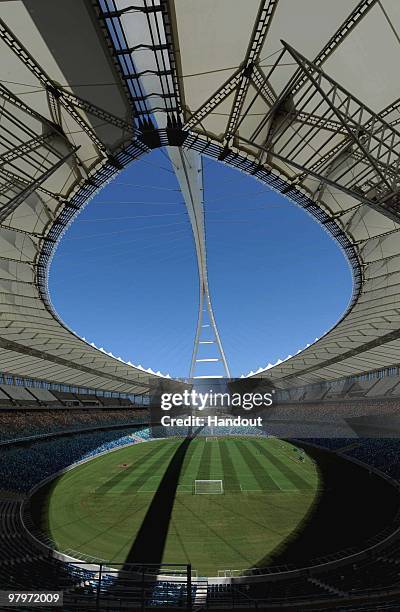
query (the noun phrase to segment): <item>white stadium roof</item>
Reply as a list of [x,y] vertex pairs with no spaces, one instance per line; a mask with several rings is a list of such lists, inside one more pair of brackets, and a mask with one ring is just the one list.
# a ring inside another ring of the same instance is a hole
[[399,159],[400,137],[400,85],[395,72],[400,59],[400,3],[396,0],[246,0],[73,0],[7,0],[0,3],[0,371],[94,388],[139,393],[157,380],[156,376],[114,359],[79,338],[60,321],[49,302],[46,274],[53,251],[64,230],[92,195],[128,163],[162,145],[209,155],[244,171],[287,196],[314,216],[340,242],[354,273],[354,295],[345,316],[330,332],[299,354],[264,372],[278,386],[291,386],[351,375],[400,362],[400,235]]

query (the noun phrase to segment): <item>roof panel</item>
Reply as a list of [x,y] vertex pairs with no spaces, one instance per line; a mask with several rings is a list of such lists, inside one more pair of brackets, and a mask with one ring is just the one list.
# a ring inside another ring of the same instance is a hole
[[175,0],[174,5],[179,41],[179,57],[181,65],[186,104],[193,112],[203,103],[234,73],[243,61],[252,31],[259,6],[259,0],[248,0],[244,2],[237,0],[203,0],[199,3],[195,0]]
[[[167,117],[163,86],[173,92],[176,116],[169,114],[170,126],[182,110],[186,120],[240,69],[237,78],[219,98],[221,104],[212,104],[191,128],[209,143],[209,151],[218,156],[217,140],[233,147],[236,156],[225,149],[227,161],[244,165],[239,153],[266,168],[247,167],[259,177],[272,182],[278,174],[283,180],[271,184],[289,190],[289,179],[296,177],[296,201],[314,213],[337,238],[354,263],[353,271],[360,276],[361,298],[352,302],[352,309],[334,329],[297,356],[267,371],[266,375],[286,385],[289,380],[310,381],[359,371],[375,362],[388,363],[394,354],[386,339],[382,346],[368,347],[366,343],[384,338],[385,328],[397,329],[398,282],[400,243],[396,226],[388,216],[399,205],[388,189],[396,186],[400,137],[392,130],[369,129],[380,118],[363,119],[357,99],[379,111],[400,96],[399,86],[393,76],[400,48],[396,34],[400,21],[400,8],[394,0],[379,1],[368,11],[356,0],[280,0],[270,22],[265,43],[252,46],[258,66],[243,67],[260,4],[259,0],[202,0],[180,0],[163,4],[163,12],[142,14],[143,0],[138,0],[135,10],[123,13],[120,20],[129,46],[153,45],[152,35],[158,26],[161,43],[169,46],[157,54],[167,73],[162,75],[153,49],[133,50],[134,70],[147,73],[140,77],[143,94],[158,93],[148,104],[164,106],[156,115],[159,125],[166,126]],[[102,29],[90,2],[56,3],[51,1],[17,0],[0,4],[1,17],[48,75],[33,76],[26,59],[22,60],[0,40],[1,76],[24,103],[64,129],[69,145],[60,134],[52,141],[58,152],[66,154],[70,145],[79,147],[76,160],[69,160],[15,210],[9,210],[2,223],[16,230],[0,229],[1,342],[15,343],[13,351],[4,351],[9,364],[25,372],[42,372],[41,376],[111,389],[131,390],[140,377],[149,377],[89,346],[61,323],[38,296],[46,297],[44,270],[51,249],[41,250],[48,232],[54,237],[73,215],[50,191],[83,204],[95,188],[115,172],[106,162],[110,154],[115,157],[122,143],[132,143],[125,126],[101,112],[102,108],[129,122],[135,106],[123,82],[111,35]],[[336,32],[336,38],[318,62],[338,83],[337,99],[331,94],[328,76],[311,84],[315,69],[307,64],[302,87],[270,110],[274,98],[281,92],[300,62],[297,51],[313,61]],[[9,102],[5,104],[17,123],[8,143],[0,139],[0,155],[33,138],[58,129],[46,122],[39,121]],[[1,185],[9,183],[0,197],[0,208],[27,185],[11,177],[11,169],[28,180],[40,174],[39,148],[30,160],[27,155],[3,167]],[[294,58],[287,52],[267,84],[264,80],[282,45],[281,38],[294,47]],[[100,108],[89,108],[85,101],[57,102],[58,83]],[[225,134],[234,100],[237,112],[231,134]],[[180,109],[176,83],[183,84],[185,108]],[[362,128],[337,111],[346,109],[362,122]],[[371,210],[371,202],[385,202],[384,214]],[[247,116],[243,117],[254,98],[255,88],[263,88],[263,95],[256,98]],[[361,7],[358,15],[341,27],[356,6]],[[130,8],[131,0],[117,0],[117,8]],[[253,145],[239,139],[250,139],[263,121]],[[340,85],[354,93],[355,99],[347,99]],[[231,137],[240,122],[239,138],[231,144]],[[366,266],[364,279],[356,259]],[[399,115],[395,109],[386,118],[392,120]],[[44,88],[54,84],[57,96]],[[166,135],[174,145],[175,131]],[[12,278],[35,284],[11,283]],[[361,177],[368,179],[360,193]],[[135,146],[142,151],[145,145],[135,141]],[[289,157],[278,160],[279,151]],[[171,74],[176,63],[179,74]]]
[[[328,74],[340,82],[342,86],[351,91],[369,107],[378,112],[400,96],[400,86],[397,79],[393,78],[393,71],[398,63],[396,59],[400,51],[400,43],[387,18],[381,7],[379,1],[363,18],[351,34],[343,40],[341,44],[330,58],[326,61],[324,68]],[[382,4],[386,7],[386,2]]]
[[279,0],[270,31],[261,53],[261,63],[268,66],[274,62],[277,54],[282,47],[281,40],[285,40],[309,59],[313,60],[358,3],[358,0],[336,0],[332,2],[328,0],[303,0],[297,3],[290,0]]

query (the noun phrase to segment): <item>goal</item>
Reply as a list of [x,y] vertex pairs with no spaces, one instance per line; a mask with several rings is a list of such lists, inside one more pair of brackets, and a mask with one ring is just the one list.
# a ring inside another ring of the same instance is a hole
[[194,480],[194,494],[223,494],[223,480]]

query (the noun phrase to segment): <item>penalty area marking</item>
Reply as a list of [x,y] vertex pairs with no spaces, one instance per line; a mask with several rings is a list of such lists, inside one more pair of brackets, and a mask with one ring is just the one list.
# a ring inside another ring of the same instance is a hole
[[280,491],[279,492],[275,490],[265,489],[249,489],[243,488],[243,487],[240,483],[240,491],[243,492],[260,492],[272,494],[272,493],[287,492],[300,492],[303,490],[296,488],[285,488],[279,487]]
[[[190,485],[182,484],[178,484],[176,492],[179,493],[192,493],[192,486]],[[147,489],[145,485],[138,489],[135,493],[155,493],[159,490],[157,489],[159,488]]]

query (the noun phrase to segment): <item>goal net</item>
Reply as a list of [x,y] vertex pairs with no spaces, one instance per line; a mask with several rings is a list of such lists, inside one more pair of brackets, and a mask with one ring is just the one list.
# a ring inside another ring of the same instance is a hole
[[223,494],[223,480],[194,480],[194,494]]

